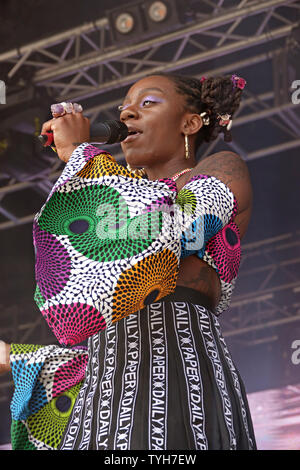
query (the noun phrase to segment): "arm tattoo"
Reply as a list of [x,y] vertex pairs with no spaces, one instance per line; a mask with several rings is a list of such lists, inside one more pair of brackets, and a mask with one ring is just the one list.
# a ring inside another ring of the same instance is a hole
[[245,179],[249,179],[249,172],[246,164],[244,160],[238,155],[233,152],[227,151],[222,151],[210,156],[199,162],[197,166],[197,170],[204,174],[216,177],[226,184],[228,185],[233,181],[237,182],[237,181]]
[[199,289],[199,283],[201,283],[201,291],[205,293],[206,294],[212,294],[213,290],[212,275],[212,271],[211,273],[212,268],[208,266],[200,266],[196,273],[195,270],[191,270],[191,272],[189,276],[186,275],[183,281],[186,286],[189,287],[196,289]]

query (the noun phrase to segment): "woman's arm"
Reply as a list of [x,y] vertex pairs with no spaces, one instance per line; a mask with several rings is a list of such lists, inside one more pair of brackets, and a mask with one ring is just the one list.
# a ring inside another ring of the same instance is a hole
[[225,184],[227,185],[237,199],[238,207],[238,211],[234,221],[239,227],[241,238],[245,235],[250,219],[252,208],[253,194],[249,171],[246,162],[236,153],[229,151],[223,151],[212,155],[199,162],[193,171],[193,173],[198,174],[200,173],[216,177]]
[[0,341],[0,375],[7,372],[11,371],[10,360],[10,345],[4,342],[5,341]]

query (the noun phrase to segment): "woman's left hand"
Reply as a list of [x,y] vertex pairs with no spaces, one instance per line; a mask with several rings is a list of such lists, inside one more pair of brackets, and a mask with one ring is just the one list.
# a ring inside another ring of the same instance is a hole
[[58,156],[62,161],[67,162],[74,150],[80,143],[90,141],[90,122],[88,118],[83,116],[82,112],[75,112],[74,109],[71,113],[67,113],[63,115],[54,114],[54,118],[44,123],[42,127],[41,133],[52,131],[55,145]]
[[11,371],[10,362],[10,345],[1,340],[0,341],[0,375],[7,372]]

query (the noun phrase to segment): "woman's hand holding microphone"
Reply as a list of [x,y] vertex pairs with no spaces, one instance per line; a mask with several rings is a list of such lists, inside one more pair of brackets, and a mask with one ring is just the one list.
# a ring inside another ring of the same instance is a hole
[[[89,142],[90,138],[90,120],[82,115],[82,107],[76,103],[59,103],[51,106],[53,118],[42,125],[41,134],[45,134],[47,132],[52,132],[56,150],[59,158],[66,163],[76,147],[83,142]],[[10,360],[10,345],[1,340],[0,341],[0,375],[7,372],[11,371]]]
[[11,370],[10,363],[10,345],[1,340],[0,341],[0,375]]
[[73,103],[59,103],[51,106],[51,111],[54,118],[44,123],[41,130],[41,134],[52,131],[56,150],[59,158],[66,163],[77,146],[83,142],[89,142],[90,138],[90,122],[88,118],[83,116],[81,104]]

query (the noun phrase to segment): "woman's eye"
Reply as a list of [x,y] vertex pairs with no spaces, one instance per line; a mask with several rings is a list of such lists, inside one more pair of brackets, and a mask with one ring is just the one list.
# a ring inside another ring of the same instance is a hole
[[[156,101],[150,99],[146,99],[142,101],[140,106],[143,107],[145,105],[147,106],[149,104],[156,103]],[[126,109],[131,105],[127,104],[126,105],[122,105],[118,106],[118,110],[121,112]]]
[[144,105],[148,103],[154,103],[154,101],[147,99],[148,100],[144,100],[142,104]]

